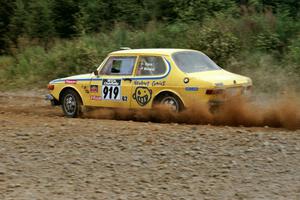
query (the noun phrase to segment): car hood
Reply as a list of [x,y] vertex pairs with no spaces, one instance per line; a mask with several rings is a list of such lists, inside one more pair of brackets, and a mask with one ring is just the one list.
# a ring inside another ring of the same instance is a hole
[[83,80],[88,80],[92,78],[92,74],[90,73],[88,74],[83,74],[71,76],[63,78],[57,79],[54,80],[49,83],[56,83],[68,80],[74,80],[78,81]]
[[248,84],[252,84],[252,82],[250,78],[236,74],[229,72],[225,70],[212,70],[214,71],[209,71],[192,73],[188,73],[188,76],[199,80],[208,82],[214,84],[212,85],[221,86],[239,85]]
[[71,76],[64,78],[62,79],[67,80],[77,80],[80,79],[78,80],[83,79],[91,79],[92,75],[91,73],[87,74],[83,74]]

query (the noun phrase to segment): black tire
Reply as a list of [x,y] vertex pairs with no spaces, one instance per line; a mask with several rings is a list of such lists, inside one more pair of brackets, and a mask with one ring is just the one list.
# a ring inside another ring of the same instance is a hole
[[183,104],[181,100],[176,96],[174,95],[169,94],[167,95],[166,95],[160,98],[159,104],[164,105],[170,106],[171,111],[175,112],[179,112],[183,110]]
[[82,103],[81,99],[79,95],[76,91],[69,89],[63,93],[62,100],[61,105],[62,103],[62,109],[66,117],[73,118],[80,116],[82,113]]

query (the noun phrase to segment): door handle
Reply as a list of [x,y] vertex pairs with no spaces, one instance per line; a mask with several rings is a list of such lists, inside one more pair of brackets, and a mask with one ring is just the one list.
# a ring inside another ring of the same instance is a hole
[[123,78],[124,81],[130,81],[131,83],[132,79],[130,78]]

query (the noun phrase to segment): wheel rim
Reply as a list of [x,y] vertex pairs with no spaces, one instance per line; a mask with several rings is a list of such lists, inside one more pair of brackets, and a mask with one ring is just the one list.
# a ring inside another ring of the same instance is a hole
[[76,111],[76,100],[74,96],[70,94],[69,94],[65,96],[64,103],[64,107],[67,114],[70,115],[74,114]]
[[167,106],[171,111],[178,112],[179,110],[179,104],[177,100],[175,98],[171,97],[167,97],[162,100],[162,104]]

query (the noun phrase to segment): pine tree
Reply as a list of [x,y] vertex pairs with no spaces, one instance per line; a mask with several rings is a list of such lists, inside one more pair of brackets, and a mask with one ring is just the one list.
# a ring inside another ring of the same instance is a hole
[[35,2],[31,2],[29,6],[30,14],[28,17],[28,20],[26,25],[28,26],[28,33],[31,38],[35,38],[39,39],[42,43],[45,49],[47,49],[49,40],[53,37],[54,33],[54,23],[51,16],[50,4],[48,0],[40,0]]
[[14,2],[9,0],[0,0],[0,54],[6,53],[9,47],[9,36],[8,34],[9,30],[9,26],[12,15],[13,5]]
[[10,40],[14,45],[17,49],[18,47],[18,40],[20,36],[26,33],[26,26],[25,24],[28,16],[26,4],[25,4],[24,0],[16,0],[13,4],[13,17],[12,15],[11,21],[9,25],[9,36]]
[[79,5],[77,1],[75,0],[54,0],[52,6],[52,17],[55,23],[54,24],[55,30],[58,36],[63,37],[61,38],[66,38],[74,36],[77,34],[76,23],[76,16],[79,16]]
[[91,0],[87,1],[84,1],[79,5],[80,11],[76,19],[76,26],[78,31],[82,33],[91,32],[99,32],[103,27],[103,29],[108,27],[111,21],[110,9],[109,5],[107,1],[99,0]]

